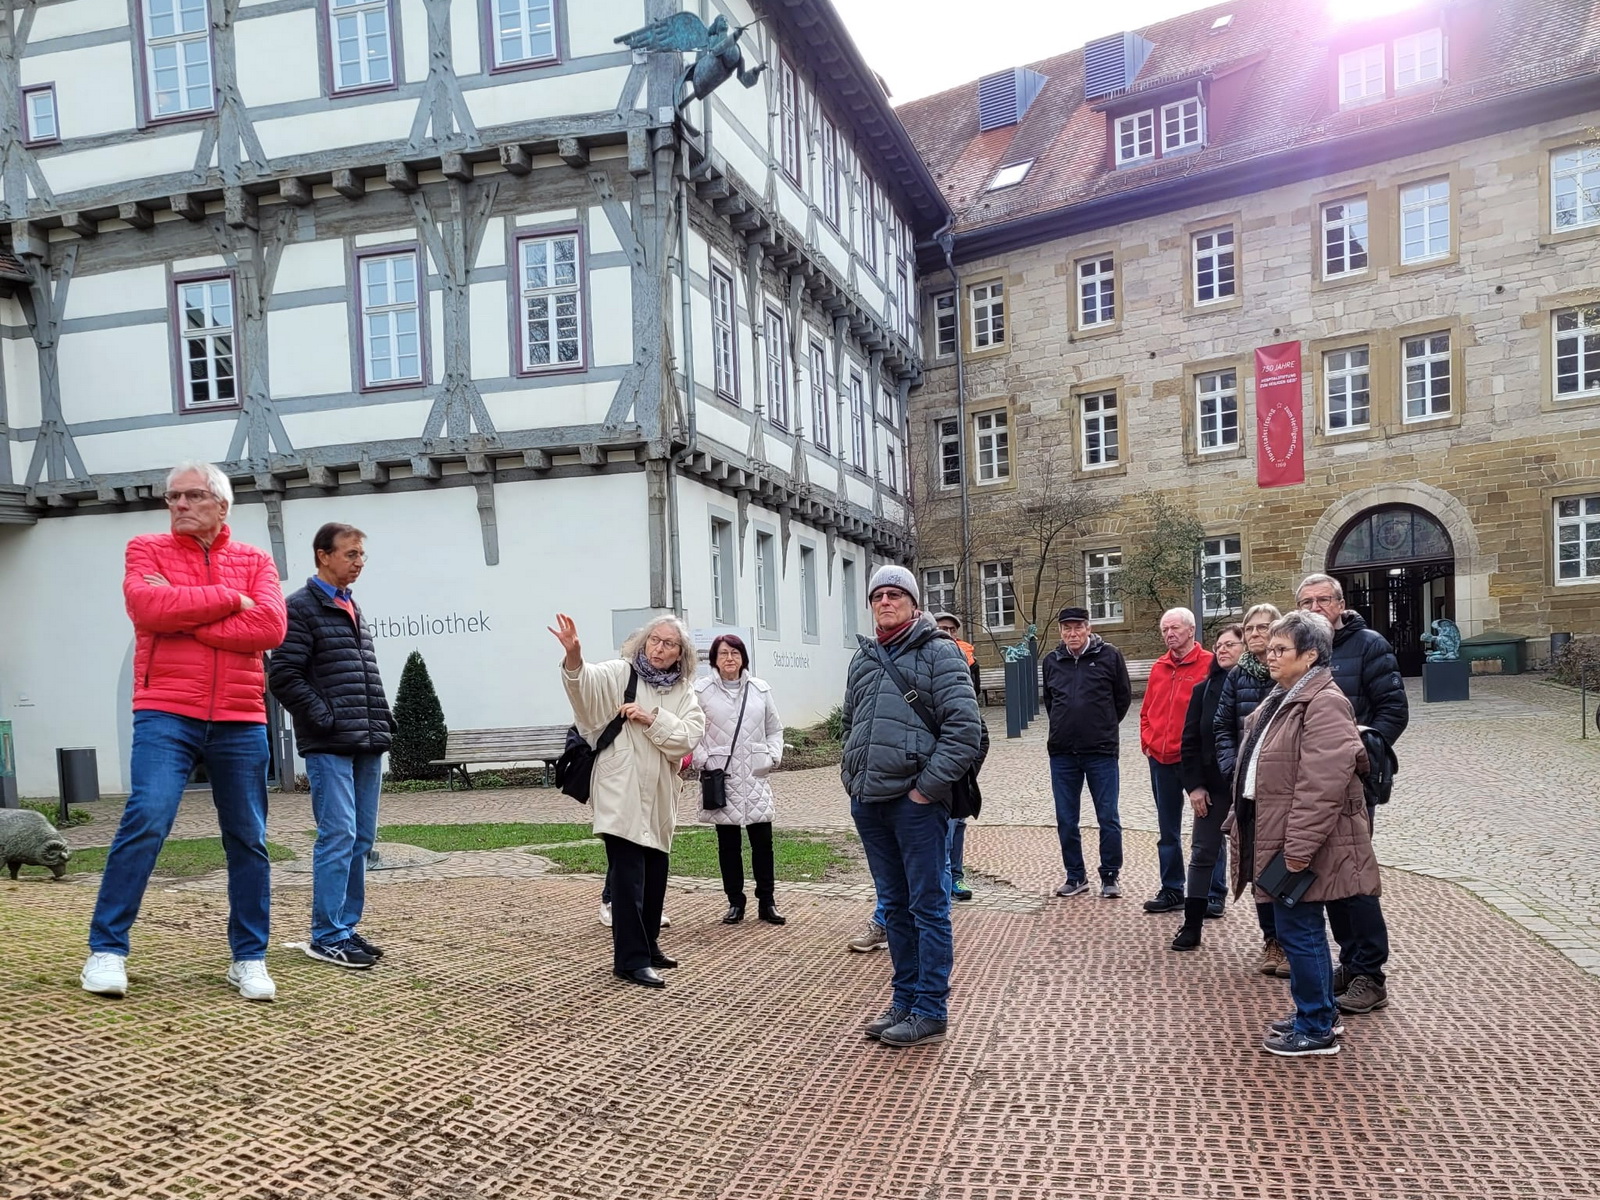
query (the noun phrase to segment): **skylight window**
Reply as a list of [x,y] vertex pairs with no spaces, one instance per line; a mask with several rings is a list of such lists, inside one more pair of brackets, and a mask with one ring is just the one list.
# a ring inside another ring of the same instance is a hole
[[1210,28],[1212,33],[1217,33],[1226,30],[1232,23],[1234,18],[1232,13],[1221,15],[1214,20]]
[[992,191],[1014,186],[1022,182],[1030,169],[1034,160],[1029,160],[1024,162],[1007,165],[1002,167],[998,170],[988,186],[987,190]]

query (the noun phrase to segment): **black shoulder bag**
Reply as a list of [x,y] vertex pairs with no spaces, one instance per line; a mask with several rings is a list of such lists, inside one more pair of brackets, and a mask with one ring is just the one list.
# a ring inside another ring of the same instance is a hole
[[[951,788],[950,819],[971,819],[980,817],[982,798],[977,778],[982,756]],[[927,729],[937,739],[940,731],[932,712],[923,701],[918,691],[908,685],[890,658],[879,649],[877,659],[901,693],[901,697],[914,712]]]
[[[587,803],[590,797],[592,773],[598,756],[612,745],[627,719],[619,714],[606,725],[592,748],[583,737],[575,724],[568,728],[564,751],[555,764],[554,773],[557,786],[560,791],[581,803]],[[630,666],[630,677],[623,696],[624,703],[632,703],[636,699],[638,678],[637,671]]]
[[738,717],[725,760],[724,769],[702,768],[700,775],[702,807],[707,810],[723,809],[726,805],[727,767],[731,762],[732,754],[740,731],[748,699],[748,682],[741,690],[741,702]]

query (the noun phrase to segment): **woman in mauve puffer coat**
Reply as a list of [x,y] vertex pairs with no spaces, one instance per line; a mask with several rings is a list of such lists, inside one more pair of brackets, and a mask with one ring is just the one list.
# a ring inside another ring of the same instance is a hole
[[778,926],[787,923],[775,908],[772,827],[774,801],[766,774],[782,760],[783,725],[771,697],[769,684],[748,675],[749,655],[741,637],[723,634],[713,641],[710,654],[714,674],[697,680],[694,689],[706,716],[706,732],[692,754],[694,768],[726,769],[726,807],[700,810],[700,822],[716,825],[720,868],[729,906],[722,923],[739,924],[746,912],[740,828],[748,830],[759,919]]

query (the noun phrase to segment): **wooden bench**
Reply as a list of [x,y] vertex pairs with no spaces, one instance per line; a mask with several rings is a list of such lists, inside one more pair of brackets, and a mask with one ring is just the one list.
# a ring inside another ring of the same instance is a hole
[[[979,688],[985,708],[991,704],[991,692],[1003,695],[1005,687],[1005,670],[1002,666],[979,668]],[[1155,660],[1131,660],[1126,663],[1131,683],[1147,683]]]
[[565,750],[568,725],[448,731],[445,757],[430,764],[447,767],[447,779],[453,790],[457,778],[467,789],[473,786],[467,767],[473,765],[541,761],[544,766],[546,784],[550,784],[553,766]]

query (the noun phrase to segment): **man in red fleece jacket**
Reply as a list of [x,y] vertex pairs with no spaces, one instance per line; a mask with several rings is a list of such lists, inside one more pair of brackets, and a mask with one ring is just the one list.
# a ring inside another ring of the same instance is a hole
[[1141,747],[1148,759],[1158,819],[1158,855],[1161,887],[1155,897],[1143,905],[1148,914],[1183,909],[1186,871],[1181,842],[1181,830],[1185,799],[1179,770],[1182,737],[1191,691],[1207,678],[1214,656],[1196,642],[1196,620],[1191,610],[1176,607],[1163,614],[1160,629],[1167,651],[1153,664],[1140,712]]
[[211,463],[187,463],[169,473],[164,496],[171,521],[171,533],[138,535],[126,547],[125,603],[136,630],[130,794],[108,856],[91,925],[88,958],[80,977],[84,991],[107,996],[124,996],[129,936],[158,854],[172,826],[186,782],[197,762],[206,764],[228,866],[229,936],[233,961],[226,978],[247,1000],[273,1000],[276,988],[263,966],[269,936],[270,874],[265,831],[268,752],[262,654],[283,642],[287,613],[275,565],[264,551],[232,540],[225,518],[233,500],[228,476]]

